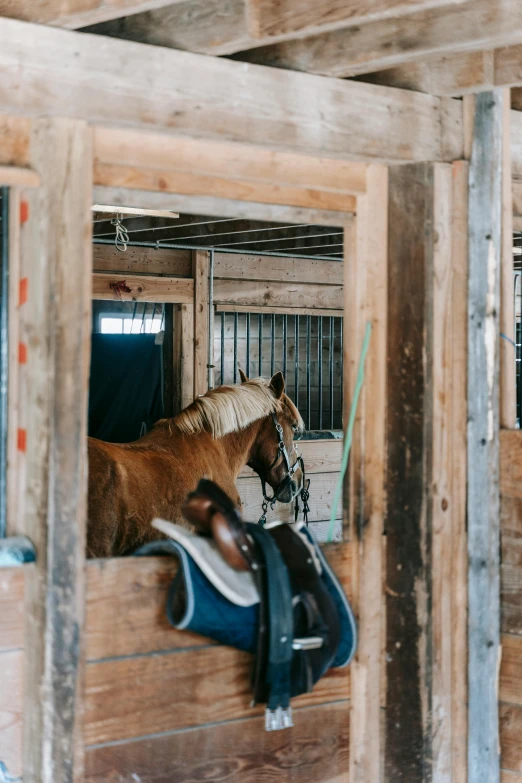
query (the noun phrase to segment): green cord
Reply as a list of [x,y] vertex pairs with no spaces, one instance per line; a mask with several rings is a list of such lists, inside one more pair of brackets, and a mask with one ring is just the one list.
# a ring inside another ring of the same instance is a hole
[[369,344],[372,328],[372,322],[367,322],[359,364],[353,398],[350,410],[349,418],[344,445],[343,455],[340,473],[336,489],[327,536],[328,543],[333,541],[334,529],[337,514],[337,510],[342,493],[345,474],[347,469],[353,436],[353,431],[358,403],[360,394],[364,381],[365,362]]

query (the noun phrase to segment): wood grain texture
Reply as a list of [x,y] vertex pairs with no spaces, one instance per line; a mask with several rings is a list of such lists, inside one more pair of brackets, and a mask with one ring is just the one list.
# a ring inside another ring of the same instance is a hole
[[[519,706],[500,703],[499,708],[501,752],[501,763],[503,770],[509,770],[518,773],[522,776],[522,708]],[[507,783],[520,783],[520,777],[513,775],[509,775],[503,772],[502,783],[504,783],[504,775]]]
[[215,252],[215,277],[224,279],[228,278],[247,281],[259,280],[275,282],[279,281],[291,283],[316,283],[320,281],[322,285],[343,285],[343,263],[332,261],[321,261],[241,254],[231,254]]
[[344,77],[373,72],[436,55],[452,54],[457,51],[479,51],[521,43],[522,10],[516,0],[499,0],[492,6],[489,0],[473,0],[473,2],[448,3],[438,7],[415,11],[406,17],[370,21],[356,27],[336,30],[302,40],[288,41],[244,53],[249,61],[331,76]]
[[353,213],[357,204],[355,196],[308,188],[303,188],[245,180],[230,179],[225,176],[207,176],[198,173],[164,169],[160,170],[102,163],[96,163],[94,169],[94,180],[96,185],[120,188],[194,196],[214,196],[218,198],[259,203],[275,204],[317,210],[335,211],[341,213]]
[[510,119],[511,125],[511,147],[512,169],[512,176],[522,178],[522,111],[512,111]]
[[122,253],[112,244],[93,244],[93,268],[95,272],[109,272],[154,275],[164,275],[170,277],[191,277],[192,273],[190,251],[161,248],[138,247],[128,246],[126,252]]
[[296,307],[315,309],[343,309],[343,288],[339,285],[331,285],[327,286],[304,283],[286,283],[255,281],[242,281],[217,279],[214,286],[214,294],[215,302],[221,304],[234,303],[238,305],[252,306],[262,306],[266,305],[291,308]]
[[0,761],[4,762],[10,775],[16,778],[21,775],[23,767],[22,749],[24,691],[24,653],[20,650],[0,653],[0,664],[2,675],[2,686],[0,690]]
[[512,498],[522,498],[522,432],[515,430],[502,430],[500,433],[500,490],[503,496],[508,496]]
[[0,136],[2,139],[2,144],[0,148],[0,164],[8,166],[20,166],[24,167],[29,165],[30,129],[30,121],[22,117],[8,116],[0,114]]
[[30,164],[42,177],[42,187],[25,193],[29,206],[29,218],[21,230],[21,275],[28,278],[28,303],[20,309],[20,339],[28,345],[29,360],[20,373],[20,424],[27,432],[26,467],[20,478],[24,491],[24,509],[20,512],[21,531],[33,541],[37,552],[36,566],[25,574],[25,653],[27,658],[24,716],[24,778],[35,783],[82,780],[82,699],[81,676],[83,643],[87,457],[86,453],[88,384],[91,330],[92,218],[92,151],[90,130],[84,122],[67,119],[41,119],[32,122]]
[[174,376],[174,412],[177,413],[189,405],[195,399],[194,384],[194,304],[184,305],[175,305],[174,318],[174,349],[173,354]]
[[[222,646],[210,646],[167,654],[120,659],[88,664],[86,668],[85,712],[85,740],[87,745],[110,742],[160,732],[166,732],[213,722],[231,720],[264,714],[264,704],[251,708],[251,678],[252,656],[234,649]],[[336,669],[330,671],[315,687],[314,692],[298,697],[292,703],[296,706],[308,706],[349,698],[350,686],[350,669]]]
[[500,676],[499,699],[505,702],[522,706],[522,637],[508,634],[503,634],[501,638],[502,650],[502,656],[500,670]]
[[511,771],[505,770],[501,770],[501,783],[519,783],[522,779],[522,773],[520,774]]
[[[315,474],[338,472],[340,468],[343,444],[341,440],[316,441],[312,440],[308,441],[302,439],[298,444],[299,451],[303,457],[307,476],[311,476]],[[244,477],[254,478],[257,474],[246,465],[239,476]]]
[[341,195],[364,193],[366,178],[366,167],[364,163],[352,161],[342,161],[320,156],[302,155],[290,152],[279,152],[259,149],[253,157],[251,146],[193,138],[172,138],[164,134],[99,127],[94,130],[94,151],[96,163],[150,169],[160,177],[162,171],[167,171],[225,179],[233,182],[238,181],[324,191]]
[[[192,304],[194,295],[194,283],[193,279],[136,275],[130,276],[101,273],[93,273],[92,278],[92,299],[137,302],[151,302]],[[120,289],[111,288],[111,284],[116,284],[125,281],[131,290],[130,292]]]
[[507,633],[522,635],[522,499],[502,495],[501,500],[501,530],[502,552],[501,579],[501,596],[502,630]]
[[429,605],[433,596],[429,568],[431,504],[425,502],[426,487],[431,485],[431,463],[433,416],[430,386],[433,369],[433,279],[432,236],[424,228],[434,224],[433,167],[422,164],[390,168],[388,262],[388,395],[386,485],[386,656],[385,777],[391,780],[405,778],[411,783],[423,783],[425,756],[432,757],[432,740],[428,709],[430,695],[430,626]]
[[381,729],[383,695],[382,676],[384,667],[383,640],[385,621],[383,593],[384,471],[385,448],[387,297],[388,171],[382,166],[371,166],[368,170],[367,193],[359,202],[355,226],[345,232],[345,271],[344,298],[345,309],[344,330],[344,351],[345,417],[354,394],[359,358],[367,322],[372,322],[372,333],[365,369],[365,379],[356,419],[350,469],[345,480],[345,519],[349,524],[353,561],[352,580],[355,610],[359,628],[359,644],[352,667],[353,704],[351,718],[349,783],[363,783],[380,778],[383,749]]
[[170,5],[180,0],[68,0],[64,2],[60,0],[44,0],[35,4],[30,0],[0,0],[0,15],[41,24],[70,28],[79,28],[109,19],[118,18],[125,15],[160,8],[165,5]]
[[20,358],[19,354],[20,336],[19,302],[20,268],[21,259],[20,250],[20,216],[22,190],[12,187],[9,191],[8,238],[8,306],[8,403],[6,493],[7,536],[15,535],[20,523],[23,505],[20,497],[24,490],[21,479],[24,456],[18,449],[18,436],[20,405],[19,385],[20,379]]
[[349,735],[349,702],[341,701],[337,703],[296,710],[294,714],[295,728],[281,732],[264,732],[261,718],[257,717],[193,729],[155,738],[145,738],[132,742],[87,750],[85,783],[107,783],[113,779],[121,783],[135,783],[138,778],[143,783],[247,783],[325,783],[347,783]]
[[210,269],[209,252],[201,250],[192,251],[192,264],[194,283],[194,326],[193,330],[194,344],[193,352],[194,356],[194,397],[204,394],[209,389],[208,376],[209,352],[209,280]]
[[468,652],[469,697],[468,702],[468,767],[469,783],[478,783],[486,778],[493,783],[499,781],[497,682],[500,619],[499,458],[499,330],[501,249],[502,153],[503,95],[498,91],[478,94],[476,101],[474,136],[470,166],[469,215],[468,360]]
[[0,186],[11,187],[31,188],[40,186],[40,177],[36,172],[29,168],[14,166],[0,165]]
[[22,648],[24,644],[24,620],[23,616],[24,594],[24,584],[25,580],[24,569],[16,567],[17,568],[0,568],[0,653]]
[[[516,375],[515,368],[516,350],[514,346],[515,340],[515,320],[513,286],[513,216],[514,212],[513,203],[511,152],[511,97],[509,89],[503,89],[502,146],[502,215],[501,252],[500,331],[507,339],[500,340],[500,426],[504,428],[515,428],[517,419],[516,407]],[[522,46],[520,52],[522,61]]]
[[[329,157],[414,160],[456,159],[460,154],[460,149],[446,150],[442,136],[442,104],[438,98],[358,83],[331,81],[309,75],[248,66],[242,63],[97,36],[66,31],[2,18],[0,22],[1,51],[0,62],[4,75],[0,91],[0,113],[31,114],[66,115],[94,123],[166,131],[176,135],[236,142],[280,151]],[[462,108],[455,101],[449,122],[457,129]],[[72,68],[57,68],[54,54],[59,51]],[[96,199],[95,203],[118,203],[114,201]]]

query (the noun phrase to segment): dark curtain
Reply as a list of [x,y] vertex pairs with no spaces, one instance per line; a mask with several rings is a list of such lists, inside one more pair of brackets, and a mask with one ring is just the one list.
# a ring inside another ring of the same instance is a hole
[[157,420],[163,417],[162,388],[162,347],[155,344],[155,334],[133,335],[93,334],[89,396],[89,435],[105,441],[123,443],[137,440],[144,431],[149,431]]

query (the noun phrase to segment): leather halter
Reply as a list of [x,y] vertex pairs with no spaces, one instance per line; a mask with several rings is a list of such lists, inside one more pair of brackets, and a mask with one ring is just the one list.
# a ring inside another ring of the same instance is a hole
[[266,473],[271,471],[282,457],[286,466],[286,475],[274,490],[272,496],[267,495],[266,480],[264,475],[259,472],[264,500],[262,504],[262,514],[258,522],[263,526],[266,522],[266,516],[269,507],[273,508],[283,491],[288,488],[297,469],[301,468],[302,478],[301,487],[294,492],[288,504],[295,500],[295,521],[297,521],[299,510],[298,499],[300,495],[303,502],[304,521],[308,525],[308,511],[309,487],[310,481],[306,481],[304,461],[294,443],[293,451],[296,455],[296,460],[292,465],[284,440],[284,433],[275,413],[271,412],[271,416],[278,435],[278,447],[276,455],[271,465],[267,468]]

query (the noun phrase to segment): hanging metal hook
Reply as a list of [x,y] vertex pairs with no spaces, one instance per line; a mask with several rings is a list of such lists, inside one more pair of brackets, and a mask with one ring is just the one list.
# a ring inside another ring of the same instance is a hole
[[115,243],[116,247],[119,251],[124,252],[127,250],[127,245],[129,242],[129,236],[127,231],[125,227],[122,222],[122,214],[118,213],[115,218],[111,219],[111,223],[115,228]]

